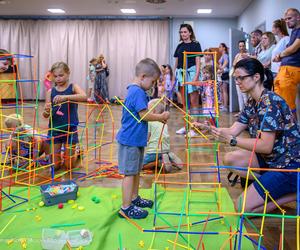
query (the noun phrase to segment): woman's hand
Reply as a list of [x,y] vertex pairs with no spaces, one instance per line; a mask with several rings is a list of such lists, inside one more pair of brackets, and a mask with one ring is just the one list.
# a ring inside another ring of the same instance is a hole
[[225,143],[229,143],[231,139],[232,136],[230,135],[226,129],[221,128],[217,128],[213,126],[211,126],[211,133],[215,139],[219,141],[220,142]]
[[280,62],[281,60],[280,54],[276,55],[273,59],[273,62]]
[[247,53],[241,53],[241,58],[244,59],[249,57],[249,54]]
[[104,59],[103,59],[102,63],[102,67],[103,69],[107,68],[107,65]]
[[203,122],[205,123],[193,122],[192,124],[193,126],[201,131],[206,132],[208,131],[208,133],[211,129],[211,127],[208,121]]

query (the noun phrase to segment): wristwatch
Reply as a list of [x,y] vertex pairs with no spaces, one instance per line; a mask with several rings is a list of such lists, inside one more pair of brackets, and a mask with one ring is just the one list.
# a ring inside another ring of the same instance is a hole
[[237,140],[235,136],[232,136],[231,140],[230,141],[230,145],[232,146],[236,146],[237,144]]

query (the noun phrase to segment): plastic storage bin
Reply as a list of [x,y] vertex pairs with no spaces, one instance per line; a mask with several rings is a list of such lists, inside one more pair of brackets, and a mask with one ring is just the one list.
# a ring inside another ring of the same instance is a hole
[[85,229],[80,229],[82,230],[76,230],[68,231],[66,235],[66,237],[71,247],[87,246],[88,245],[92,242],[92,234],[89,230]]
[[44,228],[42,231],[42,241],[41,239],[42,248],[46,250],[61,250],[64,246],[66,242],[66,235],[64,231],[55,229]]
[[77,198],[78,186],[74,181],[66,181],[62,182],[54,182],[50,184],[42,185],[40,187],[42,198],[45,204],[45,206],[49,206],[54,205],[60,203],[64,203],[68,201],[69,200],[76,200]]

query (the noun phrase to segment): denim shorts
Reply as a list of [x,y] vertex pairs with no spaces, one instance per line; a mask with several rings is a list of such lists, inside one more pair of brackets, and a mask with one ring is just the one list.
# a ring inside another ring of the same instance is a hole
[[[156,162],[156,153],[151,153],[149,154],[145,154],[144,160],[143,161],[143,165],[145,165],[149,163]],[[162,154],[159,153],[158,156],[158,160],[161,160],[162,158]]]
[[[183,70],[181,69],[176,69],[175,74],[177,80],[176,83],[176,92],[179,92],[181,87],[183,86]],[[192,82],[194,77],[195,77],[196,73],[196,66],[193,66],[187,69],[185,76],[186,77],[185,81],[188,82]],[[188,94],[192,93],[196,91],[198,91],[198,87],[194,85],[188,84],[186,84],[186,90]]]
[[128,176],[133,175],[137,175],[141,170],[143,166],[144,151],[144,147],[127,146],[119,143],[118,146],[118,163],[119,173]]
[[58,143],[64,144],[68,144],[73,145],[78,143],[79,142],[77,130],[77,127],[70,127],[69,132],[52,131],[48,131],[48,136],[49,140],[46,141],[50,144],[52,141],[50,138],[54,137],[54,144],[60,144]]
[[[269,193],[275,200],[285,195],[297,192],[297,172],[277,172],[267,171],[261,175],[258,179],[259,181]],[[265,193],[261,186],[259,185],[257,181],[256,180],[253,184],[255,188],[259,194],[264,200],[265,198]],[[290,165],[283,169],[296,169],[297,163],[290,163]]]

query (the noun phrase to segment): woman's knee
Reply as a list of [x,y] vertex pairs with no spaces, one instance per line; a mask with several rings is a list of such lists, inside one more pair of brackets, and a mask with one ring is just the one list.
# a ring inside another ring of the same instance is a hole
[[226,153],[224,157],[224,164],[229,166],[233,166],[237,165],[238,161],[237,162],[238,157],[237,159],[237,153],[235,152],[228,152],[230,153]]

